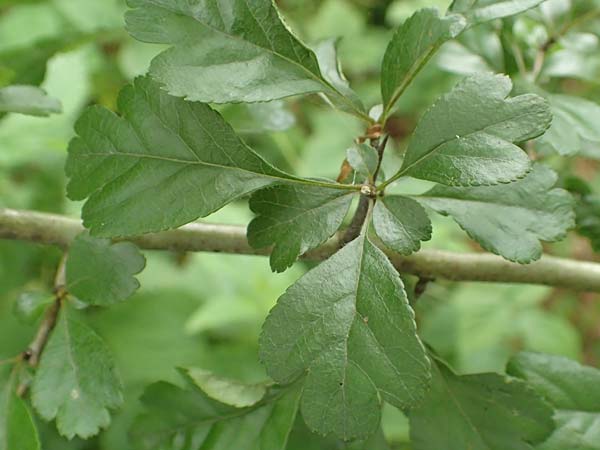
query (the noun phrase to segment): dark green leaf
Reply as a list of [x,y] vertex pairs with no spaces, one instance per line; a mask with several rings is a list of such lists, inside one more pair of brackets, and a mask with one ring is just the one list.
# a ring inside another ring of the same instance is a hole
[[372,179],[378,165],[378,155],[376,150],[371,146],[367,144],[355,144],[347,150],[346,159],[350,165],[357,173],[360,177],[359,182],[367,181]]
[[23,292],[19,297],[14,304],[14,315],[23,323],[28,324],[32,324],[40,318],[47,306],[48,306],[55,301],[55,296],[48,292],[40,291],[30,291],[28,292]]
[[[231,382],[221,379],[221,389],[217,399],[211,398],[202,389],[207,384],[195,385],[185,390],[167,383],[159,382],[146,389],[142,400],[147,412],[138,418],[132,431],[132,436],[138,450],[196,450],[200,448],[215,450],[285,450],[288,437],[293,425],[298,408],[299,390],[294,388],[286,390],[272,388],[259,402],[244,408],[238,408],[220,402],[224,397],[231,399],[235,391],[244,390],[243,399],[246,404],[248,391],[237,382],[233,391]],[[212,376],[213,387],[217,377]],[[239,399],[232,402],[240,403]]]
[[387,116],[394,104],[402,94],[417,74],[424,66],[443,43],[459,35],[465,27],[466,23],[462,16],[454,14],[441,17],[436,9],[422,9],[417,12],[400,26],[388,46],[384,58],[382,68],[382,94],[386,108],[384,115]]
[[399,175],[407,175],[452,186],[487,185],[511,182],[525,175],[530,167],[529,159],[523,150],[514,144],[538,137],[550,126],[552,116],[547,102],[537,95],[527,94],[512,98],[507,98],[512,88],[510,78],[501,75],[479,74],[463,80],[452,91],[441,98],[428,110],[420,121],[410,143]]
[[59,433],[70,439],[76,436],[88,439],[110,424],[110,410],[118,408],[123,402],[121,382],[117,374],[112,356],[102,339],[88,326],[69,317],[69,311],[64,307],[44,351],[32,387],[32,403],[41,417],[48,421],[55,419]]
[[546,0],[454,0],[450,8],[450,11],[463,14],[468,20],[470,25],[474,25],[479,23],[502,18],[518,14],[537,6]]
[[52,114],[62,112],[62,107],[60,101],[47,95],[45,91],[35,86],[11,85],[0,89],[0,113],[7,113],[9,112],[35,116],[46,117]]
[[221,112],[225,120],[234,128],[237,133],[244,134],[255,134],[269,132],[283,131],[288,129],[295,125],[296,120],[294,115],[286,106],[285,102],[281,100],[276,100],[270,102],[246,104],[232,104],[225,108]]
[[409,414],[411,435],[411,440],[414,450],[431,450],[435,449],[454,450],[533,450],[533,445],[542,441],[553,431],[552,408],[522,381],[492,373],[458,376],[438,360],[432,368],[433,374],[432,387],[423,403]]
[[256,0],[250,3],[243,0],[232,0],[225,2],[184,3],[176,0],[129,0],[129,4],[133,9],[127,13],[126,19],[129,32],[137,39],[146,42],[168,44],[174,47],[159,55],[153,62],[150,70],[153,76],[165,84],[168,91],[173,95],[195,101],[222,103],[268,101],[298,94],[321,92],[334,97],[348,109],[364,117],[364,111],[358,110],[351,100],[347,99],[322,75],[316,55],[295,37],[284,23],[271,0]]
[[387,247],[403,255],[408,255],[419,250],[421,246],[421,241],[427,241],[431,239],[432,230],[432,226],[427,213],[421,205],[416,201],[410,198],[398,196],[387,196],[377,202],[374,210],[373,221],[374,227],[377,234],[382,240]]
[[280,299],[266,320],[260,340],[260,356],[272,378],[285,385],[305,375],[301,409],[308,427],[321,434],[332,434],[345,440],[366,438],[378,429],[381,412],[381,399],[403,409],[412,407],[421,400],[427,387],[429,376],[429,363],[415,329],[414,314],[408,303],[400,278],[384,253],[368,241],[365,233],[297,281]]
[[145,258],[134,244],[126,242],[112,244],[110,240],[93,238],[86,233],[82,233],[76,238],[70,247],[66,267],[67,291],[83,302],[91,305],[106,306],[120,302],[128,298],[141,286],[134,275],[139,273],[145,268]]
[[508,185],[474,187],[470,188],[452,188],[438,185],[417,200],[444,215],[449,215],[475,240],[484,248],[509,260],[521,263],[527,263],[539,259],[542,254],[542,246],[539,240],[552,242],[564,238],[567,231],[574,226],[573,200],[569,193],[561,189],[553,189],[557,179],[556,173],[538,163],[526,177]]
[[576,215],[577,229],[580,234],[586,237],[590,240],[592,247],[595,251],[600,252],[600,198],[592,195],[586,195],[581,198],[576,207]]
[[300,255],[321,245],[339,229],[352,201],[352,196],[343,191],[309,186],[281,185],[259,191],[253,195],[250,201],[250,207],[258,216],[248,226],[248,238],[251,245],[256,248],[263,248],[275,244],[270,259],[272,269],[277,272],[282,272],[292,265]]
[[0,391],[0,450],[40,450],[40,443],[37,430],[33,419],[25,403],[16,393],[16,377],[14,373]]
[[[148,77],[137,79],[133,85],[125,88],[118,99],[123,118],[99,107],[89,108],[76,125],[77,137],[71,142],[66,170],[69,177],[68,194],[73,199],[89,198],[83,209],[84,222],[94,235],[105,236],[131,235],[174,228],[210,214],[243,195],[275,182],[299,180],[274,168],[242,142],[219,114],[204,104],[187,102],[169,95]],[[305,180],[305,184],[319,184]]]

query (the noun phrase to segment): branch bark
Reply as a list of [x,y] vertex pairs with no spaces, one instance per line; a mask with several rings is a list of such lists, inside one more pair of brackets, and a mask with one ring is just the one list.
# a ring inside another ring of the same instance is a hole
[[[406,257],[398,255],[384,249],[399,272],[413,274],[426,279],[437,279],[442,278],[457,281],[474,281],[535,284],[567,288],[581,291],[600,292],[600,264],[547,256],[536,262],[528,265],[521,265],[509,262],[495,255],[483,253],[461,253],[433,250],[423,250],[416,254]],[[247,243],[245,227],[202,223],[193,223],[174,230],[129,239],[143,249],[200,252],[216,252],[251,255],[269,255],[270,249],[254,249]],[[62,216],[37,212],[0,209],[0,239],[10,239],[57,246],[67,248],[76,235],[84,230],[80,221]],[[326,259],[338,250],[340,237],[336,236],[324,245],[304,255],[305,259],[317,261]]]

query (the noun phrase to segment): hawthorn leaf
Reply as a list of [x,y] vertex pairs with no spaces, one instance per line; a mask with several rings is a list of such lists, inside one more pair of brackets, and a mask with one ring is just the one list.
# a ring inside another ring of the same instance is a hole
[[250,245],[256,248],[263,248],[275,244],[270,258],[271,268],[276,272],[283,272],[289,267],[304,253],[321,245],[338,230],[349,210],[353,196],[344,191],[310,186],[279,185],[256,192],[251,198],[250,207],[258,216],[248,225],[248,237]]
[[378,155],[376,150],[372,146],[362,143],[364,144],[355,144],[347,150],[346,159],[347,161],[354,170],[362,178],[358,181],[372,180],[373,177],[377,169],[378,163]]
[[600,105],[586,99],[565,95],[549,95],[548,97],[554,117],[552,125],[544,135],[540,138],[540,142],[549,146],[561,155],[570,155],[578,153],[582,150],[583,142],[587,141],[600,142],[600,127],[597,126],[600,121]]
[[539,259],[543,253],[540,241],[554,242],[562,239],[574,225],[573,198],[566,190],[553,188],[557,180],[556,172],[540,164],[536,164],[528,175],[522,179],[507,185],[455,188],[438,185],[418,198],[418,201],[443,215],[450,216],[475,240],[485,249],[511,261],[525,264]]
[[527,352],[523,352],[512,358],[508,365],[507,370],[510,374],[523,379],[533,388],[556,408],[555,419],[557,428],[547,441],[535,448],[537,450],[596,450],[600,449],[600,383],[600,370],[592,367],[584,366],[574,361],[564,357]]
[[429,379],[429,360],[417,335],[414,314],[409,305],[400,277],[383,252],[371,243],[364,233],[297,281],[278,301],[266,320],[260,339],[260,356],[270,376],[278,383],[289,384],[302,377],[303,389],[301,404],[302,415],[309,428],[320,434],[330,434],[345,440],[369,438],[379,427],[382,400],[402,409],[412,408],[423,398]]
[[238,134],[246,135],[250,135],[288,130],[295,125],[296,119],[294,115],[287,107],[283,100],[275,100],[270,102],[243,104],[231,104],[224,108],[220,111],[225,121],[229,123]]
[[55,296],[51,292],[37,291],[27,291],[20,294],[14,304],[13,311],[16,318],[23,324],[33,324],[40,318],[49,305],[55,301]]
[[[216,450],[285,450],[287,441],[297,415],[299,392],[297,388],[284,389],[275,387],[263,392],[264,396],[251,405],[241,408],[226,404],[208,395],[202,388],[205,384],[197,385],[186,370],[182,372],[191,383],[188,389],[184,389],[165,382],[158,382],[148,387],[141,398],[146,411],[135,421],[131,435],[138,450],[195,450],[201,448]],[[226,397],[236,403],[245,403],[247,399],[247,390],[236,400],[232,397],[242,384],[234,383],[237,387],[232,390],[222,386],[228,385],[230,381],[222,381],[220,400]],[[213,374],[213,384],[217,378]]]
[[408,255],[421,249],[421,241],[430,241],[432,234],[432,226],[428,215],[424,208],[415,200],[407,197],[397,196],[386,196],[376,203],[373,216],[373,223],[375,231],[387,247],[394,251],[403,255]]
[[459,13],[466,17],[470,26],[480,23],[511,16],[521,13],[537,6],[546,0],[454,0],[449,9],[450,12]]
[[386,111],[384,115],[388,115],[392,107],[418,73],[440,47],[445,42],[456,37],[464,30],[466,23],[463,17],[457,14],[451,14],[441,17],[436,9],[425,8],[416,12],[399,27],[387,47],[382,64],[382,78],[381,89]]
[[409,413],[411,444],[415,450],[443,449],[448,450],[532,450],[534,444],[541,442],[551,433],[554,427],[552,416],[554,410],[535,391],[519,380],[492,373],[459,376],[454,373],[439,360],[432,367],[433,376],[431,388],[422,404]]
[[550,126],[552,116],[546,100],[534,94],[527,94],[507,99],[512,87],[511,79],[503,75],[477,74],[462,81],[449,93],[441,97],[422,117],[409,144],[401,170],[393,179],[406,175],[451,186],[466,186],[489,185],[511,182],[524,176],[530,170],[530,162],[525,152],[514,144],[538,137]]
[[69,309],[63,308],[59,316],[57,324],[45,348],[32,385],[32,404],[42,418],[48,421],[55,419],[59,433],[70,439],[76,436],[86,439],[96,434],[110,424],[110,411],[121,406],[123,399],[121,382],[117,373],[112,355],[103,340],[88,326],[70,317]]
[[142,271],[145,266],[145,258],[133,243],[125,242],[113,243],[109,240],[90,237],[88,233],[84,232],[77,237],[70,246],[66,266],[67,291],[85,304],[100,306],[108,306],[122,301],[128,298],[139,288],[140,284],[134,276]]
[[41,450],[41,445],[39,439],[37,428],[29,410],[25,403],[16,393],[16,381],[17,377],[13,374],[9,378],[0,391],[0,450]]
[[211,103],[255,102],[274,100],[294,95],[321,92],[333,97],[351,111],[360,116],[365,116],[364,110],[360,109],[322,74],[316,54],[299,40],[284,23],[272,0],[236,0],[199,2],[183,2],[176,0],[129,0],[130,11],[126,14],[127,29],[133,37],[144,42],[165,44],[173,46],[155,58],[151,65],[150,74],[164,84],[170,94],[190,100]]
[[578,233],[586,237],[590,240],[592,247],[596,252],[600,252],[600,197],[592,195],[584,195],[578,203],[576,207],[576,220]]
[[35,86],[19,85],[13,85],[0,88],[0,113],[17,113],[34,116],[42,117],[46,117],[52,114],[60,113],[62,110],[61,102],[53,97],[48,96],[44,90]]
[[101,107],[93,107],[87,110],[74,126],[78,135],[70,144],[66,170],[70,180],[67,188],[70,199],[79,200],[89,197],[82,211],[84,222],[94,236],[109,237],[132,235],[174,228],[210,214],[238,198],[275,182],[292,181],[307,184],[320,184],[309,180],[301,180],[275,169],[245,144],[219,114],[207,105],[188,102],[169,95],[148,77],[142,77],[123,89],[119,98],[120,117]]

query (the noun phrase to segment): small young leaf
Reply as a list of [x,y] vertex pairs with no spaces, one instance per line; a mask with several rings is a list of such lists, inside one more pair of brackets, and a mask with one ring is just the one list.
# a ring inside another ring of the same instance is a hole
[[14,85],[0,88],[0,113],[17,113],[34,116],[46,117],[52,114],[60,113],[62,109],[60,101],[52,97],[48,96],[46,92],[40,88],[34,86]]
[[438,185],[417,200],[444,215],[449,215],[475,240],[484,248],[511,261],[522,263],[529,263],[540,258],[542,254],[542,248],[540,240],[552,242],[562,239],[568,230],[574,226],[573,200],[569,193],[561,189],[553,189],[558,176],[551,170],[540,164],[536,164],[531,172],[524,178],[508,185],[465,188],[452,188]]
[[11,376],[8,382],[4,385],[0,391],[0,450],[40,450],[41,446],[34,421],[25,403],[16,393],[15,381],[17,377]]
[[388,113],[394,104],[406,89],[410,83],[443,43],[458,36],[465,29],[466,22],[462,16],[455,14],[440,17],[437,9],[421,9],[408,19],[398,29],[388,46],[383,60],[382,71],[382,81],[381,85],[383,99]]
[[[205,384],[196,385],[188,372],[184,372],[191,384],[190,388],[185,390],[165,382],[155,383],[147,388],[141,400],[147,411],[135,421],[131,435],[137,448],[141,450],[173,450],[207,448],[218,450],[285,450],[288,437],[296,417],[300,391],[296,388],[286,389],[272,388],[256,403],[249,407],[239,408],[223,403],[209,396],[202,389]],[[230,398],[234,391],[228,390],[224,397]],[[190,443],[185,447],[181,447],[178,442]],[[212,376],[213,383],[218,379]],[[230,384],[223,380],[224,385]]]
[[425,114],[420,121],[408,147],[400,174],[453,186],[488,185],[511,182],[525,175],[531,166],[525,151],[514,144],[538,137],[550,126],[552,118],[547,101],[537,95],[529,94],[507,99],[512,87],[510,79],[504,75],[477,74],[462,81],[449,93],[440,98]]
[[473,25],[518,14],[528,10],[537,6],[546,0],[454,0],[449,11],[462,14],[468,19],[469,25]]
[[112,356],[106,345],[98,335],[86,325],[71,318],[67,309],[63,307],[56,326],[44,350],[32,387],[32,403],[41,417],[49,421],[55,419],[59,433],[70,439],[76,436],[88,439],[110,424],[110,410],[118,408],[123,402],[121,382],[117,374]]
[[31,291],[29,292],[23,292],[18,298],[14,304],[14,313],[19,321],[25,324],[33,324],[40,318],[45,310],[51,303],[55,301],[55,296],[49,292],[39,291]]
[[508,364],[507,371],[511,374],[527,381],[529,385],[542,395],[557,409],[555,416],[557,427],[549,439],[535,449],[538,450],[596,450],[600,449],[600,384],[600,370],[590,367],[583,366],[572,360],[563,357],[525,352],[515,356]]
[[355,144],[347,150],[347,154],[346,159],[352,168],[359,174],[361,178],[359,182],[372,179],[378,165],[378,156],[376,150],[371,146],[367,144]]
[[280,185],[255,192],[250,201],[250,207],[258,216],[248,225],[248,238],[251,245],[256,248],[263,248],[275,244],[270,259],[272,270],[278,272],[283,272],[295,262],[299,256],[323,243],[339,229],[350,207],[352,196],[343,191],[309,186]]
[[532,445],[542,441],[553,431],[552,408],[548,404],[523,382],[492,373],[458,376],[438,360],[432,368],[433,375],[432,386],[423,403],[409,414],[411,441],[414,450],[430,450],[434,449],[455,450],[533,450]]
[[207,103],[226,103],[267,101],[299,94],[322,92],[335,98],[356,114],[364,116],[364,112],[341,92],[322,75],[316,55],[295,37],[282,20],[272,0],[256,0],[251,3],[241,0],[231,0],[221,3],[186,3],[175,0],[129,0],[129,4],[133,9],[126,14],[127,27],[132,36],[143,42],[168,44],[173,46],[155,58],[150,69],[152,76],[166,85],[166,89],[173,95]]
[[[299,180],[275,169],[243,143],[221,116],[207,105],[187,102],[169,95],[147,77],[136,79],[134,84],[123,89],[119,98],[119,107],[124,117],[119,117],[100,107],[89,108],[76,124],[77,137],[70,144],[66,170],[69,177],[68,193],[70,198],[79,200],[89,197],[83,209],[84,222],[93,235],[108,237],[131,235],[174,228],[210,214],[243,195],[275,182]],[[305,184],[311,184],[310,180],[301,180]]]
[[421,246],[421,241],[427,241],[431,239],[432,230],[432,226],[427,213],[423,207],[416,201],[410,198],[398,196],[388,196],[377,202],[374,210],[373,219],[373,223],[376,233],[382,240],[387,247],[403,255],[408,255],[419,250]]
[[139,273],[145,268],[145,258],[134,244],[126,242],[112,244],[109,239],[99,239],[90,237],[88,233],[81,233],[70,246],[66,266],[67,291],[88,305],[107,306],[120,302],[131,296],[140,286],[134,275]]
[[381,412],[381,399],[403,409],[411,408],[421,400],[427,387],[429,378],[429,363],[422,344],[417,336],[413,312],[409,305],[399,276],[383,252],[369,242],[365,233],[308,273],[288,289],[267,318],[260,339],[260,356],[272,378],[283,384],[290,383],[303,376],[302,414],[308,426],[320,434],[331,434],[345,440],[367,438],[378,429]]

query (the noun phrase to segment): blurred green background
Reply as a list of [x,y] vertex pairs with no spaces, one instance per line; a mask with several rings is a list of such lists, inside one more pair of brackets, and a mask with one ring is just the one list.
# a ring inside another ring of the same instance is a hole
[[[257,338],[263,319],[280,294],[309,267],[302,262],[283,274],[272,274],[266,258],[207,254],[175,254],[146,252],[149,264],[140,277],[142,287],[133,299],[110,309],[89,309],[80,313],[103,336],[115,354],[126,386],[126,406],[114,416],[112,427],[91,442],[61,440],[51,426],[41,425],[45,450],[128,450],[126,431],[139,406],[136,400],[146,384],[160,379],[177,381],[176,366],[197,366],[246,381],[265,378],[257,357]],[[0,0],[0,84],[37,83],[63,103],[63,114],[44,119],[13,115],[0,118],[0,207],[28,209],[78,216],[81,205],[66,200],[63,167],[74,121],[87,105],[98,103],[114,109],[119,89],[131,79],[146,72],[150,59],[163,48],[138,42],[129,37],[123,27],[124,0],[66,0],[22,1]],[[531,286],[439,282],[431,283],[416,305],[421,335],[460,372],[502,371],[507,358],[517,350],[528,349],[567,356],[593,365],[600,366],[600,298],[595,295]],[[317,98],[291,99],[271,105],[231,106],[221,110],[253,148],[282,168],[308,176],[336,177],[347,148],[363,130],[357,120],[327,108]],[[448,0],[282,0],[277,2],[294,30],[308,42],[340,36],[339,51],[345,73],[369,107],[379,102],[379,65],[394,28],[418,8],[426,6],[448,7]],[[49,291],[61,253],[56,249],[28,243],[0,241],[0,361],[25,349],[35,329],[19,323],[12,314],[14,300],[25,291]],[[467,49],[455,46],[444,49],[410,88],[390,129],[394,141],[386,163],[394,165],[422,110],[457,81],[456,53]],[[600,181],[597,149],[590,149],[587,157],[546,157],[564,178],[573,173],[586,180],[595,191],[600,193]],[[451,220],[436,217],[433,238],[425,247],[464,251],[480,251]],[[586,239],[572,233],[565,242],[545,247],[548,253],[580,259],[600,261]],[[405,448],[408,430],[401,413],[387,408],[383,428],[396,448]],[[533,45],[544,37],[534,12],[513,24],[520,44]],[[245,202],[238,202],[209,218],[212,222],[246,224],[252,217]],[[600,101],[598,83],[565,79],[559,87]],[[463,55],[459,69],[468,70],[467,60],[478,68],[487,62]],[[298,450],[311,450],[309,442],[298,440]],[[263,118],[260,131],[255,117]]]

